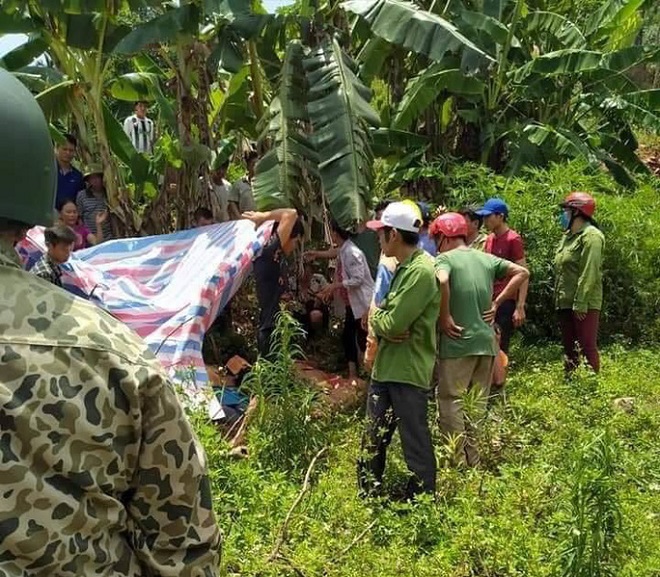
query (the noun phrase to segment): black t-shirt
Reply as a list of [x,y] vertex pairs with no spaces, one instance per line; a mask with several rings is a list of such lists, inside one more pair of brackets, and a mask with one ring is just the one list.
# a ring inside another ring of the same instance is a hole
[[273,328],[275,323],[275,318],[279,311],[280,299],[285,290],[284,281],[286,269],[285,260],[278,233],[274,232],[262,250],[261,254],[254,260],[253,270],[255,275],[256,293],[260,308],[260,327],[265,328]]

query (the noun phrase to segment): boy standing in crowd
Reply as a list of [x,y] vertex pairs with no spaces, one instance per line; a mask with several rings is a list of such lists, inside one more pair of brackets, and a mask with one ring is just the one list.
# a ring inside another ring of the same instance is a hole
[[60,266],[69,260],[72,250],[77,239],[76,234],[71,228],[62,224],[58,224],[51,228],[47,228],[44,233],[45,241],[47,248],[47,252],[35,264],[30,271],[37,276],[52,283],[57,286],[62,287],[61,278],[62,274]]
[[387,207],[379,220],[372,221],[367,225],[378,232],[381,249],[386,256],[396,258],[399,264],[391,283],[389,292],[370,320],[373,331],[379,342],[367,399],[367,423],[363,441],[363,452],[358,465],[358,480],[362,492],[369,494],[380,491],[386,461],[386,453],[395,429],[399,430],[405,461],[412,474],[405,494],[409,499],[421,492],[433,494],[435,490],[436,464],[427,417],[428,393],[436,355],[436,327],[440,297],[431,259],[421,249],[417,248],[422,221],[419,209],[409,202],[394,202]]
[[143,101],[137,101],[134,107],[134,114],[126,118],[123,126],[124,130],[137,152],[148,154],[152,154],[155,140],[155,126],[153,121],[147,117],[147,110],[148,104]]
[[[523,241],[520,235],[509,227],[507,223],[509,212],[507,204],[499,198],[490,198],[485,205],[475,213],[484,219],[484,224],[490,233],[486,239],[485,252],[527,268]],[[501,330],[500,348],[508,355],[510,341],[515,328],[519,327],[524,323],[526,316],[525,308],[529,282],[525,281],[521,285],[518,292],[510,295],[508,299],[502,302],[495,319]],[[493,293],[495,300],[502,292],[506,284],[506,279],[500,279],[495,282]]]
[[[479,457],[472,432],[475,424],[484,414],[490,389],[495,357],[498,352],[492,321],[501,305],[516,292],[529,275],[524,267],[470,248],[466,244],[468,230],[464,217],[457,213],[446,213],[435,219],[430,230],[437,243],[438,251],[435,266],[442,293],[440,320],[443,331],[440,340],[438,371],[437,400],[440,426],[446,438],[457,437],[456,459],[470,466],[478,465]],[[468,416],[463,408],[464,396],[471,391],[475,396],[473,410]],[[492,299],[493,281],[510,277],[496,297]]]

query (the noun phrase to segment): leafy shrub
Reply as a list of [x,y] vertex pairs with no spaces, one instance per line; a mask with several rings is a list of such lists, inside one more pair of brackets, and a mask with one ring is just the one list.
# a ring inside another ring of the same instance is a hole
[[501,196],[510,206],[510,225],[521,233],[525,241],[528,265],[532,276],[528,300],[528,321],[524,333],[535,338],[556,337],[553,292],[554,280],[553,259],[561,234],[558,224],[558,204],[572,190],[581,190],[593,193],[597,201],[596,219],[606,238],[604,265],[604,307],[601,318],[601,334],[604,339],[622,338],[635,342],[658,342],[660,334],[660,179],[642,180],[635,191],[622,190],[616,186],[608,175],[587,170],[582,163],[554,165],[548,170],[527,170],[521,177],[509,179],[495,174],[481,166],[467,164],[454,166],[444,177],[447,189],[446,196],[441,200],[454,209],[468,202],[480,202],[491,196]]
[[295,473],[304,473],[311,460],[323,445],[325,439],[322,420],[311,416],[317,393],[301,378],[294,361],[302,356],[302,350],[297,343],[303,339],[303,329],[286,311],[279,314],[277,326],[273,336],[275,343],[273,361],[260,357],[243,386],[259,398],[256,413],[249,430],[249,446],[259,462],[264,468]]

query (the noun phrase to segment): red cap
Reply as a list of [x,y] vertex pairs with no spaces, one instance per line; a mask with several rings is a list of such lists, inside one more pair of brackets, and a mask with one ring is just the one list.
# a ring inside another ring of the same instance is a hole
[[440,234],[450,238],[455,237],[467,237],[468,233],[466,220],[463,216],[457,213],[444,213],[435,219],[428,229],[431,236],[436,236]]
[[596,203],[594,198],[588,193],[576,191],[569,194],[563,202],[561,206],[577,210],[587,217],[592,217],[596,208]]

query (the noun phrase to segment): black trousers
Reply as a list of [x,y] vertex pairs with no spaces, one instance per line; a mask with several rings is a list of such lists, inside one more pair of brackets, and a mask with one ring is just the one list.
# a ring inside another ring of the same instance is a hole
[[368,393],[366,427],[363,437],[361,455],[358,462],[358,482],[362,494],[371,494],[381,486],[385,468],[387,448],[391,442],[394,432],[398,428],[405,460],[412,475],[406,491],[408,498],[422,492],[434,494],[436,482],[436,463],[427,416],[428,394],[426,390],[408,384],[371,382]]
[[358,349],[363,352],[366,350],[367,332],[362,328],[361,319],[356,319],[350,306],[347,305],[346,308],[344,326],[342,334],[342,341],[346,360],[349,362],[358,363]]
[[495,321],[499,326],[501,331],[500,342],[500,348],[504,353],[508,355],[510,342],[512,336],[514,332],[513,316],[516,308],[516,300],[507,300],[500,305],[496,313]]

